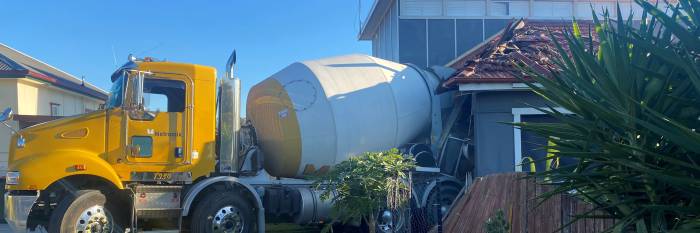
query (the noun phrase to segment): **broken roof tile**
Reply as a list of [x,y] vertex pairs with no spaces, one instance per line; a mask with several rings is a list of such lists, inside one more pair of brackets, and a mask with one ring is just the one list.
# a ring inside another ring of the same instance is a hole
[[[568,44],[566,43],[565,32],[571,30],[572,21],[534,21],[518,20],[507,25],[505,29],[493,36],[489,40],[466,52],[457,61],[452,63],[451,67],[458,70],[440,86],[444,89],[451,89],[462,83],[510,83],[521,82],[518,76],[527,78],[514,64],[523,64],[540,73],[548,73],[557,69],[555,61],[561,57],[552,37],[562,46],[564,50],[568,52]],[[586,36],[592,31],[592,23],[587,21],[577,22]]]

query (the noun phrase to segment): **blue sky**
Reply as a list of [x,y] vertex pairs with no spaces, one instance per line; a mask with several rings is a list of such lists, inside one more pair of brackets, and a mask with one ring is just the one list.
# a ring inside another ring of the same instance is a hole
[[17,1],[3,2],[0,12],[3,21],[0,33],[0,42],[30,55],[78,77],[85,76],[87,81],[106,90],[110,87],[109,75],[119,66],[125,62],[128,54],[133,53],[139,57],[150,56],[161,59],[215,66],[221,75],[228,55],[235,47],[238,56],[237,73],[243,84],[242,98],[247,97],[247,91],[251,86],[295,61],[352,53],[371,53],[371,42],[356,40],[360,25],[357,18],[364,20],[372,4],[372,0],[342,0],[304,0],[193,1]]

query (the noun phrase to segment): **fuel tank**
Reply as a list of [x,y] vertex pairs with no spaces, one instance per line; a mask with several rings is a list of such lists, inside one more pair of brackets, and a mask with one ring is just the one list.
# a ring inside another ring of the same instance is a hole
[[254,126],[258,143],[264,156],[264,167],[270,175],[282,177],[298,177],[328,170],[331,166],[363,152],[384,150],[400,146],[412,141],[420,134],[426,131],[430,125],[431,101],[431,92],[427,83],[430,73],[418,70],[409,66],[365,55],[356,54],[294,63],[285,68],[252,87],[247,98],[247,117]]

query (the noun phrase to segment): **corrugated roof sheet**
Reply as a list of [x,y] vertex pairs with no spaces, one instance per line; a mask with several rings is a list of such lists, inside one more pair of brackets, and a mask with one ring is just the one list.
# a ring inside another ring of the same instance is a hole
[[43,62],[31,57],[4,44],[0,43],[0,77],[14,77],[18,78],[25,77],[32,77],[44,81],[61,88],[98,99],[107,100],[107,93],[99,88],[56,68]]
[[[519,20],[511,23],[503,30],[488,41],[468,51],[450,66],[458,71],[442,84],[442,88],[451,89],[462,83],[510,83],[521,82],[517,77],[524,74],[513,64],[524,64],[541,73],[548,73],[552,70],[556,70],[555,60],[561,57],[552,38],[556,39],[568,52],[568,47],[563,33],[572,28],[572,21],[531,21]],[[585,38],[593,31],[592,24],[584,21],[578,23]]]

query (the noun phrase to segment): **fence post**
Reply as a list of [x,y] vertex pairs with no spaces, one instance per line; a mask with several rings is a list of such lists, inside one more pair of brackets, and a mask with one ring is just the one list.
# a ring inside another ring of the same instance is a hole
[[437,225],[437,233],[443,233],[442,211],[441,198],[441,191],[440,187],[441,185],[439,181],[439,179],[436,183],[436,198],[437,200],[435,204],[437,213],[436,217]]
[[413,182],[412,177],[413,171],[409,171],[408,175],[409,185],[410,190],[409,195],[410,196],[407,205],[406,209],[407,208],[405,220],[407,225],[406,230],[407,233],[412,233],[413,226],[412,222],[413,216],[411,205],[413,197],[412,192],[413,194]]

